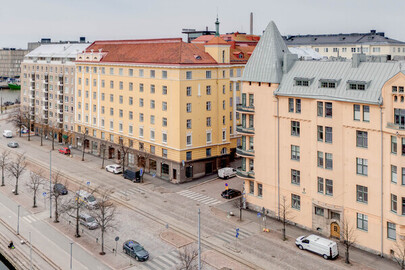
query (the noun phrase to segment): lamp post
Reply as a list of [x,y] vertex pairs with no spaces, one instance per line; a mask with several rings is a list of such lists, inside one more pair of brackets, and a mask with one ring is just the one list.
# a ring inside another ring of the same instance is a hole
[[50,161],[49,159],[50,165],[50,169],[49,174],[50,172],[49,184],[50,192],[49,192],[50,208],[50,218],[52,218],[52,175],[51,162],[52,154],[51,156],[52,150],[50,150],[50,157],[49,155]]
[[17,226],[17,235],[19,235],[19,223],[20,209],[20,205],[18,205],[18,211]]
[[29,236],[30,248],[30,270],[34,269],[33,268],[32,255],[32,247],[31,236],[31,232],[29,232]]
[[200,222],[200,207],[198,210],[198,270],[201,270],[201,239]]
[[71,242],[70,245],[70,270],[72,270],[72,250],[73,242]]

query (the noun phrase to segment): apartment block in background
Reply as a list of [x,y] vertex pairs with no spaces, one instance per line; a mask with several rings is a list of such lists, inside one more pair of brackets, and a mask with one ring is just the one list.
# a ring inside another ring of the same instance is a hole
[[66,133],[73,132],[74,126],[74,109],[75,103],[74,99],[75,81],[75,61],[77,53],[82,52],[89,44],[65,44],[43,45],[35,49],[26,55],[21,65],[21,105],[24,110],[29,110],[32,123],[31,130],[34,130],[37,135],[41,128],[50,127],[57,129],[56,139],[62,143],[64,134],[67,140]]
[[242,158],[242,168],[236,174],[244,180],[248,207],[260,211],[264,206],[271,214],[279,217],[286,206],[288,219],[298,225],[330,237],[341,238],[343,220],[353,228],[357,245],[372,252],[387,254],[394,252],[396,242],[405,238],[405,231],[405,76],[398,61],[374,62],[364,54],[354,54],[351,61],[298,61],[297,56],[290,53],[275,24],[271,21],[247,64],[243,76],[242,103],[238,110],[241,115],[242,124],[237,129],[242,136],[242,147],[236,151]]
[[24,57],[28,52],[28,50],[23,49],[7,48],[4,48],[0,49],[0,78],[18,78],[20,75],[21,71],[20,67]]
[[81,148],[83,143],[89,152],[100,155],[106,148],[106,158],[122,160],[122,147],[129,147],[129,153],[126,157],[129,167],[144,168],[146,172],[174,182],[183,182],[214,173],[219,168],[226,166],[235,154],[237,143],[236,126],[238,122],[238,117],[235,109],[240,97],[240,79],[245,65],[254,47],[248,46],[242,50],[231,46],[217,35],[211,41],[204,44],[184,43],[181,38],[167,39],[105,41],[96,41],[77,57],[76,78],[76,108],[75,117],[77,137],[76,145]]

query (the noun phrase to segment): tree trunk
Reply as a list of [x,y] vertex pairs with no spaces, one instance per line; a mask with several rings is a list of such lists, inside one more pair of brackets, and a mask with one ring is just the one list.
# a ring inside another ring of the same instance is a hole
[[40,145],[43,146],[43,132],[41,129],[40,138]]
[[5,186],[4,179],[4,165],[2,168],[2,181],[1,186]]
[[14,194],[17,195],[18,195],[18,178],[16,178],[15,189],[15,190]]
[[58,195],[54,197],[55,199],[55,216],[54,223],[58,223],[59,222],[58,217],[59,217],[58,208],[58,197],[56,197],[60,195]]
[[31,126],[30,123],[31,125],[30,120],[30,116],[28,116],[28,141],[30,141],[30,136]]
[[54,132],[52,132],[52,150],[54,150],[54,138],[55,140]]
[[104,167],[105,157],[105,150],[107,149],[103,148],[103,153],[102,164],[101,169],[105,168]]
[[103,255],[105,254],[104,249],[104,231],[105,230],[101,229],[101,246],[102,250],[101,250],[100,254]]
[[80,237],[79,228],[79,207],[77,204],[76,208],[77,206],[76,211],[76,233],[75,237],[78,237],[76,238]]
[[33,204],[33,208],[36,208],[37,207],[36,202],[36,191],[34,191]]
[[84,161],[85,149],[85,140],[83,140],[82,144],[83,142],[82,155],[82,161]]
[[19,132],[19,137],[22,137],[22,124],[20,124],[19,127],[20,131]]
[[350,247],[346,246],[345,258],[345,262],[346,264],[350,264],[349,257],[349,248]]

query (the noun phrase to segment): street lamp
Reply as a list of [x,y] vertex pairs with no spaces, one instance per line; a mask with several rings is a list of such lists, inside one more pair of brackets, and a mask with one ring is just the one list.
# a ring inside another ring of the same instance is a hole
[[50,204],[50,218],[52,218],[52,175],[51,162],[52,154],[51,156],[52,150],[49,151],[50,155],[49,159],[50,157],[49,163],[50,161],[50,173],[49,171],[50,175],[49,177],[50,183],[49,181],[50,187],[49,185],[50,190],[49,194]]
[[201,238],[200,221],[200,207],[198,210],[198,270],[201,270]]
[[20,209],[20,205],[18,205],[18,211],[17,226],[17,235],[19,235],[19,223]]
[[30,270],[34,269],[33,268],[32,255],[32,247],[31,236],[31,232],[29,232],[29,236],[30,248]]
[[72,250],[73,242],[71,242],[70,245],[70,270],[72,270]]

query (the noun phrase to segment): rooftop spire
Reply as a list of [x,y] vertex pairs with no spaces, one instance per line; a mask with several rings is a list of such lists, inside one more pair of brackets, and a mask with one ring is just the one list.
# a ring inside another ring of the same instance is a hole
[[219,25],[220,23],[218,19],[218,14],[217,16],[215,24],[216,26],[216,31],[215,36],[219,36]]
[[266,28],[263,35],[260,40],[248,62],[245,68],[243,78],[244,81],[249,81],[271,83],[280,83],[283,73],[283,66],[282,64],[285,53],[290,53],[277,27],[273,21],[271,21]]

